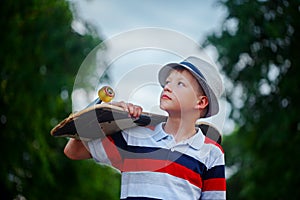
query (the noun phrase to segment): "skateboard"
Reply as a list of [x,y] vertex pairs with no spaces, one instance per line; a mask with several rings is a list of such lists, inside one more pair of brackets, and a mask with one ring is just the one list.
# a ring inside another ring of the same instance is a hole
[[[107,103],[112,100],[115,94],[113,90],[109,87],[105,86],[98,91],[99,98],[96,99],[84,109],[82,111],[70,114],[70,115],[54,127],[50,132],[52,136],[57,137],[67,137],[74,138],[82,140],[89,140],[93,139],[102,138],[108,135],[116,133],[122,130],[138,126],[143,126],[154,127],[158,124],[167,120],[167,116],[145,112],[144,112],[136,119],[129,116],[128,113],[121,108]],[[202,130],[203,134],[220,144],[221,140],[221,135],[215,127],[207,123],[200,122],[195,125]]]
[[126,111],[119,107],[113,105],[107,104],[96,104],[85,109],[79,112],[72,114],[61,122],[51,130],[51,135],[58,137],[69,137],[84,140],[94,139],[103,137],[120,131],[126,129],[138,126],[155,126],[161,122],[166,121],[167,117],[162,115],[155,114],[143,112],[139,118],[135,119],[130,117]]

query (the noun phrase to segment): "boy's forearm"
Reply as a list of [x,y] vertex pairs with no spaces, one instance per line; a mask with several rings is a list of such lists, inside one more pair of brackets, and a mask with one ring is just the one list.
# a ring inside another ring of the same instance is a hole
[[78,160],[87,159],[91,158],[91,155],[88,149],[83,143],[81,140],[78,140],[71,138],[66,145],[64,150],[64,154],[69,158],[74,160]]

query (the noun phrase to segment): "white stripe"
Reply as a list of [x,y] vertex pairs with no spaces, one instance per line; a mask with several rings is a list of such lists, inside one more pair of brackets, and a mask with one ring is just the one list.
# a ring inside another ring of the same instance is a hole
[[110,161],[102,144],[101,139],[95,139],[97,140],[92,140],[88,142],[88,146],[91,154],[95,161],[97,162],[101,162],[102,164],[106,164],[112,166],[111,162]]
[[122,175],[121,198],[125,198],[129,196],[136,196],[153,198],[166,199],[180,199],[189,200],[200,199],[201,189],[191,184],[187,181],[183,179],[165,173],[153,172],[123,172]]
[[207,192],[203,192],[202,195],[201,200],[225,200],[226,198],[226,192],[224,191],[205,191]]

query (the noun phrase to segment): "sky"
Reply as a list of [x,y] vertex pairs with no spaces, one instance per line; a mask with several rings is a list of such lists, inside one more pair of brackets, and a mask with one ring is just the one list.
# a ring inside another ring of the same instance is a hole
[[[116,95],[115,100],[123,100],[135,103],[143,106],[145,111],[163,114],[158,107],[161,88],[157,82],[157,74],[160,67],[164,64],[173,61],[180,61],[185,56],[191,54],[203,55],[207,61],[213,63],[216,57],[216,53],[213,48],[209,48],[199,51],[200,47],[199,44],[204,41],[206,36],[214,32],[219,31],[227,13],[224,7],[220,6],[216,0],[189,0],[185,1],[179,0],[129,0],[125,1],[117,0],[70,0],[75,15],[75,19],[72,24],[73,29],[84,35],[86,31],[81,21],[85,21],[95,27],[104,44],[108,47],[105,53],[99,50],[89,57],[99,57],[99,54],[105,54],[106,59],[110,65],[106,69],[109,73],[111,81],[109,84],[115,89]],[[86,94],[84,89],[79,89],[75,82],[72,98],[73,102],[73,110],[78,110],[83,108],[91,99],[95,98],[96,92]],[[210,121],[221,126],[217,128],[227,132],[228,127],[224,126],[227,114],[226,109],[227,105],[224,101],[222,105],[224,111]],[[95,78],[88,78],[95,81],[90,83],[96,88],[101,86],[98,77],[104,75],[102,70],[95,72]],[[90,63],[85,60],[81,66],[78,74],[88,71],[85,63]],[[83,97],[89,96],[88,100]]]
[[185,1],[179,0],[129,0],[125,1],[117,0],[70,0],[74,5],[76,11],[79,16],[95,26],[102,37],[107,38],[124,31],[142,27],[157,27],[173,29],[182,33],[198,41],[202,40],[206,35],[214,31],[218,30],[226,14],[225,8],[220,6],[216,0],[189,0]]

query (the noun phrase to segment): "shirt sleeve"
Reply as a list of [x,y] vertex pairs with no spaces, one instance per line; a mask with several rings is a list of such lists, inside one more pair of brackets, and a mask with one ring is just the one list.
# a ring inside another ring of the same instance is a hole
[[216,159],[213,165],[208,169],[206,171],[203,176],[203,186],[202,191],[201,200],[208,199],[218,199],[223,200],[221,199],[226,199],[226,189],[225,168],[224,153],[218,157]]
[[123,161],[124,156],[123,156],[125,151],[127,147],[127,143],[124,138],[122,133],[120,132],[119,132],[112,135],[110,135],[102,139],[98,139],[94,140],[88,142],[88,146],[90,150],[90,152],[95,161],[99,163],[109,165],[118,169],[118,170],[122,170]]

